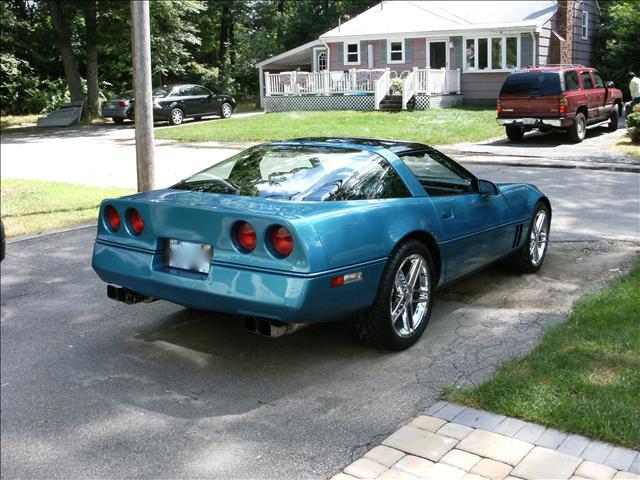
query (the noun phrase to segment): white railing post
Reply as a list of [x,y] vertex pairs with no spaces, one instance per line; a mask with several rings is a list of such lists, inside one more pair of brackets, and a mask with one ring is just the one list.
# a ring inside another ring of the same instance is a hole
[[384,73],[374,84],[374,106],[375,110],[379,110],[381,101],[384,99],[388,92],[389,88],[390,73],[390,69],[386,68]]
[[461,90],[460,87],[461,83],[461,79],[460,68],[457,68],[456,71],[456,89],[455,89],[457,94],[460,94]]
[[296,73],[294,70],[292,73],[291,79],[292,85],[292,93],[295,95],[299,95],[299,91],[297,82]]
[[331,80],[330,78],[330,74],[328,70],[327,70],[323,72],[324,89],[324,93],[327,95],[331,94],[330,93],[330,89],[331,85],[330,84]]
[[270,74],[267,72],[264,73],[265,91],[265,96],[271,96],[272,88],[271,90]]
[[403,82],[402,99],[402,109],[407,111],[407,105],[410,99],[415,95],[416,87],[417,67],[414,67],[413,71],[409,73]]

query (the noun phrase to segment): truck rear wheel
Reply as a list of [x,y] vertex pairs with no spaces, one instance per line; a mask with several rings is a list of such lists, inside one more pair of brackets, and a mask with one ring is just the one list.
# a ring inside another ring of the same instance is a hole
[[524,130],[521,128],[514,126],[506,126],[506,134],[508,138],[512,141],[522,141],[524,136]]
[[579,143],[583,141],[586,135],[586,120],[584,114],[581,112],[577,112],[576,116],[573,124],[568,131],[568,135],[571,141],[575,143]]
[[618,112],[617,108],[613,108],[610,113],[609,116],[609,121],[608,130],[611,131],[615,131],[618,129],[619,119]]

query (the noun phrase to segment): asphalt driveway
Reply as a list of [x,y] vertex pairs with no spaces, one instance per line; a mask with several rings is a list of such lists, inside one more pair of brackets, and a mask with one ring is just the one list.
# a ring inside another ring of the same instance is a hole
[[376,351],[353,342],[342,324],[317,325],[275,340],[244,333],[239,319],[189,310],[162,301],[130,306],[107,300],[105,287],[89,267],[94,229],[85,229],[8,244],[8,258],[2,263],[1,366],[1,466],[4,478],[195,478],[321,478],[347,465],[370,445],[433,402],[446,385],[466,385],[486,377],[501,361],[530,349],[545,326],[560,321],[573,298],[626,270],[635,251],[634,245],[617,242],[553,243],[540,275],[525,277],[494,269],[475,276],[438,294],[432,320],[420,342],[408,351],[395,354]]

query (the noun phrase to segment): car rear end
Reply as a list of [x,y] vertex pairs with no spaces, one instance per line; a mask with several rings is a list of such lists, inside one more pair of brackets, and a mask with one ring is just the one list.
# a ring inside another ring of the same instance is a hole
[[530,69],[513,73],[507,77],[500,91],[497,108],[497,123],[510,129],[517,128],[526,131],[536,128],[543,130],[547,130],[555,128],[568,128],[574,122],[569,109],[568,100],[564,94],[564,79],[561,69]]
[[107,118],[111,118],[115,121],[119,120],[132,119],[133,93],[131,90],[130,92],[126,92],[118,97],[107,101],[103,103],[101,112],[103,117]]
[[[93,267],[101,279],[109,284],[108,293],[110,297],[129,303],[161,299],[190,307],[241,316],[262,318],[287,323],[311,323],[352,313],[371,304],[380,273],[380,265],[370,265],[330,268],[322,244],[311,222],[299,214],[302,205],[295,202],[167,189],[102,202],[93,257]],[[338,286],[351,284],[347,296]],[[305,208],[316,208],[308,203]],[[368,281],[362,281],[363,274]]]

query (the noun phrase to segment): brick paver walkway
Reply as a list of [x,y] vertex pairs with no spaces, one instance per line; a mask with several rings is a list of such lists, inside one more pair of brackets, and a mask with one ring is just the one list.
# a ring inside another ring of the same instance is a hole
[[422,415],[413,419],[409,424],[400,428],[375,447],[335,476],[333,480],[375,479],[382,480],[473,480],[492,479],[497,480],[588,479],[592,480],[629,479],[640,480],[640,452],[593,440],[502,415],[441,401],[435,404]]

